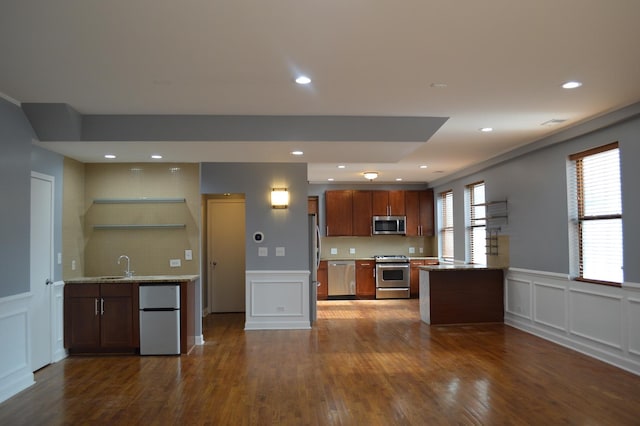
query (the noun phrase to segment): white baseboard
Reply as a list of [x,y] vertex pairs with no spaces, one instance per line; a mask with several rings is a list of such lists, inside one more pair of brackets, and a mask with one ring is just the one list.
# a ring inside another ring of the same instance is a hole
[[205,344],[204,337],[202,334],[201,335],[195,336],[195,344],[198,345],[203,345]]

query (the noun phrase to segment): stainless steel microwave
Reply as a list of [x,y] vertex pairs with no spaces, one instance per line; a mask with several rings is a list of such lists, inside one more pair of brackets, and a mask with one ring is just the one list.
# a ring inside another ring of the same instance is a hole
[[373,235],[406,235],[406,216],[373,216],[373,221],[372,225]]

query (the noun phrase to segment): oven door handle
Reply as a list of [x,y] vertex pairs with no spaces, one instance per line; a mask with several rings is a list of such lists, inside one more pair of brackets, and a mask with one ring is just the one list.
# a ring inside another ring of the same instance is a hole
[[410,267],[408,263],[401,263],[403,264],[395,263],[377,263],[375,268],[384,269],[400,269],[398,268],[405,269],[409,269],[409,266]]

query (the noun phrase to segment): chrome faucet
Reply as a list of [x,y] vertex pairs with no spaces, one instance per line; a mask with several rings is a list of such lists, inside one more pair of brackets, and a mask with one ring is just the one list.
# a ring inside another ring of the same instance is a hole
[[124,270],[125,277],[130,278],[133,276],[134,271],[131,271],[130,268],[130,258],[126,255],[121,255],[118,259],[117,263],[120,264],[120,262],[123,258],[126,259],[127,263],[127,267],[125,271]]

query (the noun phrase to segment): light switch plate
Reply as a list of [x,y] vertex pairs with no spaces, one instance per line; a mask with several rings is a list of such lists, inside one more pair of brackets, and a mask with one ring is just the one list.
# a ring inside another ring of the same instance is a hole
[[275,256],[285,256],[285,248],[283,247],[276,247],[275,252]]
[[170,267],[180,267],[181,265],[181,260],[179,259],[170,259]]
[[186,251],[185,249],[185,255],[184,253],[185,260],[192,260],[192,250],[187,249]]
[[421,246],[419,249],[420,254],[421,252],[422,254],[424,250]]
[[338,251],[337,248],[331,248],[330,250],[330,254],[335,255],[339,252]]
[[258,256],[260,257],[264,257],[268,256],[268,248],[266,247],[259,247],[258,250]]
[[414,254],[415,252],[415,247],[409,247],[409,252],[410,254]]
[[354,248],[350,248],[349,251],[350,254],[354,254],[356,253],[356,249]]

